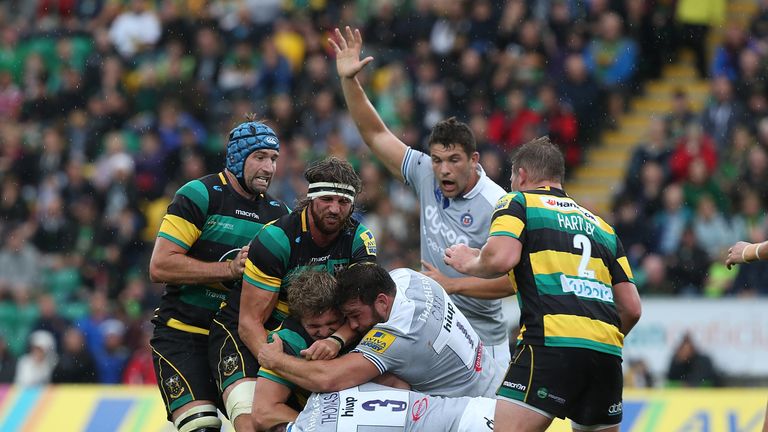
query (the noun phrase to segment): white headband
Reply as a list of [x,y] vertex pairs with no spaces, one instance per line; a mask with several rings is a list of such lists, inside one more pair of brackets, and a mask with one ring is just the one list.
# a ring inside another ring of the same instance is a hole
[[322,196],[339,196],[347,198],[354,203],[354,198],[356,191],[354,187],[350,185],[342,183],[322,182],[317,182],[309,184],[307,197],[311,199]]

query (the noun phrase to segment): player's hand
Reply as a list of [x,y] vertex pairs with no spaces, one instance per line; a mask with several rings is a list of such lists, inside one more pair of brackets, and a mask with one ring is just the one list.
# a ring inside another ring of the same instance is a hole
[[729,248],[725,263],[729,270],[736,264],[741,264],[745,262],[742,258],[745,248],[751,244],[743,241],[739,241],[730,248]]
[[335,358],[338,354],[341,348],[338,342],[328,339],[321,339],[316,341],[308,348],[299,352],[306,360],[329,360]]
[[360,55],[362,48],[362,38],[359,29],[352,30],[348,25],[345,29],[346,38],[337,27],[334,32],[334,37],[328,38],[329,42],[333,48],[336,55],[336,62],[337,72],[340,77],[347,78],[353,78],[369,63],[373,60],[373,57],[369,56],[360,61]]
[[228,262],[228,266],[231,274],[231,278],[236,280],[242,278],[244,271],[250,245],[246,245],[240,250],[234,259]]
[[457,244],[445,249],[444,262],[461,273],[469,274],[469,262],[480,255],[480,250],[475,248],[471,248],[464,244]]
[[273,333],[272,336],[272,342],[263,344],[259,347],[258,359],[259,365],[268,369],[275,369],[278,364],[280,356],[284,355],[283,352],[283,345],[282,341],[277,333]]
[[451,288],[451,278],[447,277],[438,269],[434,266],[423,260],[420,261],[424,269],[422,273],[431,278],[437,282],[444,288],[447,293],[452,294],[453,292]]

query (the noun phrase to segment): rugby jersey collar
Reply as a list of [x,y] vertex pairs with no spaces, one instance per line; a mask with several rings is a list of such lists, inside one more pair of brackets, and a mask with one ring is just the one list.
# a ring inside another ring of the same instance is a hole
[[483,186],[484,178],[487,177],[484,170],[478,162],[477,168],[478,176],[478,180],[475,186],[468,192],[461,197],[468,200],[473,198],[481,193]]
[[562,197],[566,197],[570,198],[564,190],[557,188],[549,186],[542,186],[525,192],[547,192],[551,195]]

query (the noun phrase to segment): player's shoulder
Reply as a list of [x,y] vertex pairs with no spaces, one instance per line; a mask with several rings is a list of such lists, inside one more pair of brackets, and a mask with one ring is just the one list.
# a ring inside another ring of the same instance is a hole
[[514,203],[518,204],[524,207],[526,206],[528,198],[525,192],[511,191],[513,192],[508,192],[501,196],[496,202],[494,206],[494,212],[497,211],[507,209]]
[[479,203],[483,203],[493,207],[498,201],[500,199],[508,193],[500,186],[486,175],[482,175],[478,181],[477,187],[478,189],[478,193],[473,199]]

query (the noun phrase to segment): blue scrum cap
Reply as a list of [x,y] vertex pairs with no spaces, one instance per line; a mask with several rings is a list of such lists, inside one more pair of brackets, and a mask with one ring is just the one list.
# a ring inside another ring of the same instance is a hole
[[241,182],[244,180],[244,164],[249,155],[255,151],[261,149],[270,149],[279,151],[279,141],[274,131],[268,126],[262,123],[254,121],[248,121],[236,126],[229,134],[229,140],[227,146],[225,167]]

